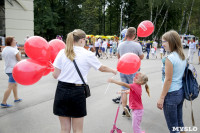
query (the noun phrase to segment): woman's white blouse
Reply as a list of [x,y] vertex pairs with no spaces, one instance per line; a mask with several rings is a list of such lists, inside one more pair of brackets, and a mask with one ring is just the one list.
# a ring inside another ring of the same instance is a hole
[[[63,48],[58,54],[53,64],[54,66],[55,67],[61,70],[61,72],[58,78],[58,80],[63,82],[79,84],[83,84],[83,83],[75,67],[73,62],[67,58],[65,54],[65,50]],[[74,50],[75,54],[76,55],[75,60],[83,77],[86,83],[87,81],[87,76],[90,69],[92,67],[97,70],[101,67],[102,64],[100,62],[95,55],[95,54],[90,51],[89,51],[82,47],[74,46]]]

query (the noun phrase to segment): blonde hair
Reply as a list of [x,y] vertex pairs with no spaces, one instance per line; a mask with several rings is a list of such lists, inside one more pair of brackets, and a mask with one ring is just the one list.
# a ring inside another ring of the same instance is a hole
[[150,94],[149,87],[147,84],[148,80],[148,78],[145,74],[139,73],[138,72],[139,76],[141,82],[138,84],[145,85],[145,88],[148,95],[150,98]]
[[126,37],[132,38],[136,33],[136,29],[133,27],[129,27],[126,34]]
[[163,39],[168,42],[169,46],[171,52],[176,51],[181,59],[184,60],[185,60],[185,55],[184,55],[182,46],[181,41],[179,34],[175,31],[173,30],[171,30],[167,32],[162,36],[162,40]]
[[75,57],[75,53],[73,49],[73,47],[74,43],[79,41],[80,39],[85,38],[86,38],[86,35],[84,31],[80,29],[76,29],[72,32],[68,33],[66,41],[65,54],[67,57],[68,58],[72,61],[73,61]]

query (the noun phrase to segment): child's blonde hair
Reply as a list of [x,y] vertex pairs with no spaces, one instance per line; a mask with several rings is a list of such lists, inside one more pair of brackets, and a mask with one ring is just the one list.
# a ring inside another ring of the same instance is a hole
[[150,98],[150,93],[149,88],[148,84],[147,86],[148,78],[145,74],[139,73],[138,72],[139,76],[139,77],[141,81],[139,84],[144,85],[145,85],[145,88],[148,95]]

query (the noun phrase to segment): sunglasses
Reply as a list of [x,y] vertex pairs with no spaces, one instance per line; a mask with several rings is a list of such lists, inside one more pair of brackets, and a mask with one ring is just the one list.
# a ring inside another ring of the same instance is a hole
[[166,42],[168,41],[162,41],[162,44]]

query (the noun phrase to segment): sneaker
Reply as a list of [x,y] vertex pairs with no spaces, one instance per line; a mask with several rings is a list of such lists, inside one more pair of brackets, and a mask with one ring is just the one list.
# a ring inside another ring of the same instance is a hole
[[17,103],[22,101],[22,99],[17,99],[19,100],[14,100],[15,103]]
[[127,104],[125,108],[124,106],[124,110],[127,117],[130,117],[131,115],[130,110],[128,105]]
[[7,108],[12,107],[12,105],[6,104],[2,104],[1,102],[1,107],[3,108]]
[[124,110],[122,113],[122,117],[125,117],[126,115]]
[[114,99],[112,99],[113,102],[117,104],[120,102],[121,96],[118,97]]

